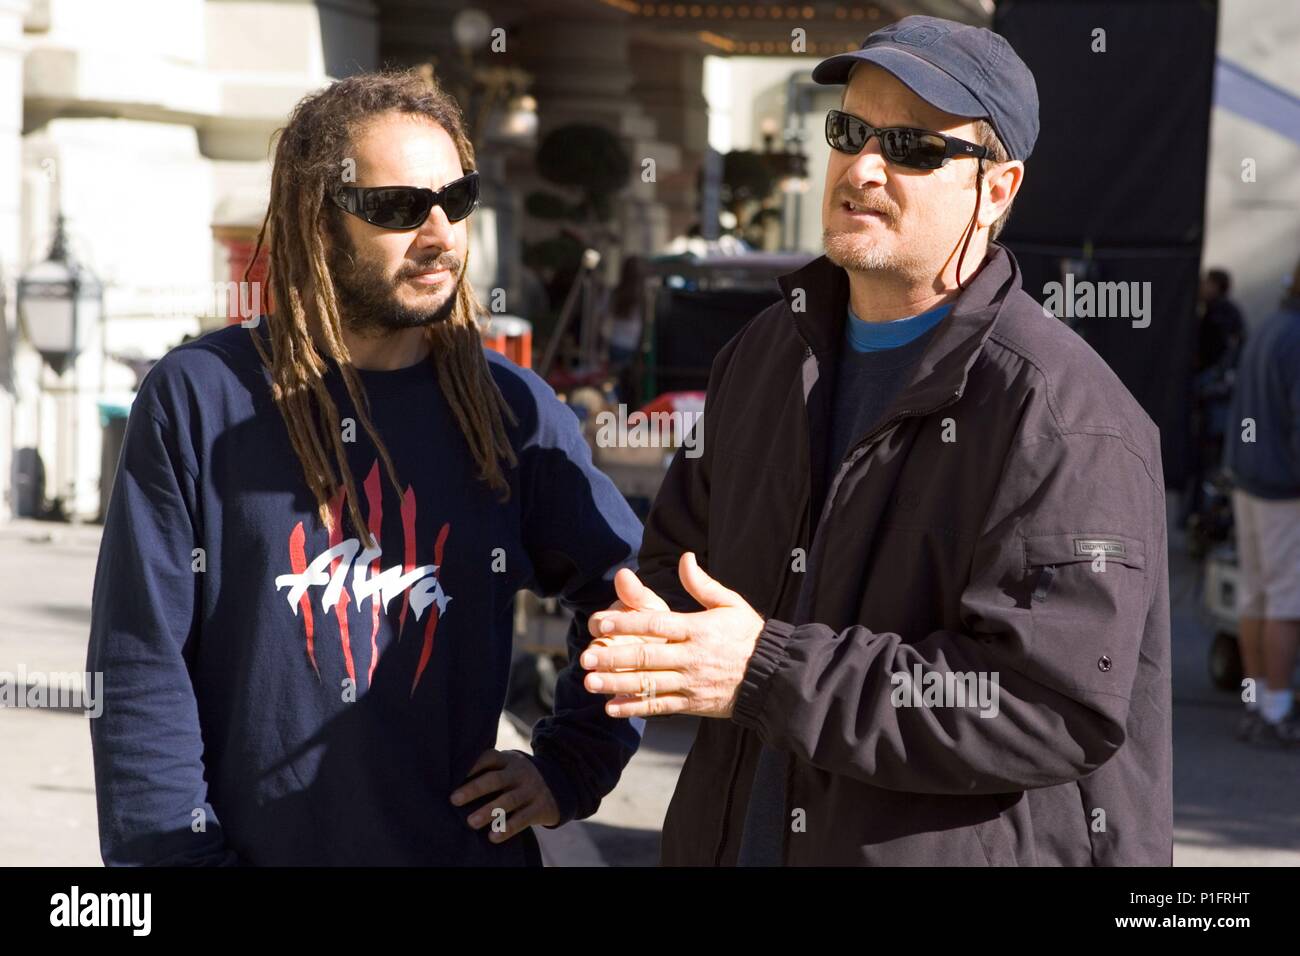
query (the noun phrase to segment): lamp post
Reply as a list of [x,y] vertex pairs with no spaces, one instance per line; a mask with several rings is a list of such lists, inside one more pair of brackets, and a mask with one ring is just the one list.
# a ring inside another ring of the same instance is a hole
[[507,171],[508,147],[521,148],[532,144],[537,134],[537,100],[526,92],[532,78],[524,69],[503,65],[487,65],[484,55],[494,30],[491,14],[473,7],[464,7],[452,19],[451,36],[459,56],[446,57],[442,64],[437,56],[418,67],[430,81],[435,80],[455,96],[462,109],[469,138],[475,146],[482,193],[478,226],[495,239],[495,254],[476,260],[484,275],[491,271],[491,284],[506,290],[506,300],[514,302],[521,298],[519,250],[518,202]]
[[471,7],[467,7],[460,10],[453,19],[452,31],[457,45],[468,60],[475,53],[479,51],[489,38],[493,24],[492,18],[487,12]]
[[775,149],[776,136],[780,128],[775,118],[767,117],[762,122],[760,127],[764,144],[763,158],[776,182],[777,196],[781,209],[781,245],[788,249],[796,248],[798,239],[799,223],[798,219],[800,196],[807,191],[809,183],[807,170],[808,158],[802,149],[802,131],[793,123],[789,124],[783,134],[784,141],[783,148]]
[[[61,464],[70,464],[67,486],[72,501],[65,503],[61,495],[55,497],[51,508],[55,515],[66,516],[75,509],[77,446],[77,380],[74,361],[83,349],[86,329],[99,324],[103,316],[102,284],[96,276],[77,262],[68,249],[64,218],[61,214],[56,218],[55,233],[48,258],[24,271],[16,285],[16,303],[21,332],[59,379],[71,365],[73,371],[71,388],[58,390],[72,394],[71,452]],[[40,393],[46,392],[42,376]],[[38,437],[40,401],[38,397]]]

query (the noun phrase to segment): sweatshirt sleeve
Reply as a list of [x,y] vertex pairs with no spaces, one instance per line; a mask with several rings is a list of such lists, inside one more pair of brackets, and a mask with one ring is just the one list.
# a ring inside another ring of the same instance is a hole
[[641,538],[641,523],[608,477],[595,468],[576,416],[535,373],[523,372],[536,410],[536,427],[519,452],[525,544],[535,572],[531,588],[542,596],[555,596],[574,617],[567,636],[568,664],[558,673],[553,713],[535,724],[531,741],[535,762],[556,799],[562,823],[591,816],[616,785],[623,769],[639,746],[643,723],[608,716],[605,711],[606,697],[585,690],[579,658],[590,642],[586,624],[591,613],[605,609],[617,599],[612,580],[621,567],[633,567]]
[[194,549],[203,546],[196,496],[196,469],[187,438],[169,421],[153,394],[160,372],[157,366],[142,386],[130,415],[103,533],[93,590],[87,670],[103,674],[103,712],[90,723],[102,858],[107,865],[236,865],[236,856],[226,844],[219,821],[208,799],[197,703],[186,658],[198,633],[198,599],[203,575],[194,571]]
[[859,625],[840,630],[824,625],[767,621],[743,679],[733,720],[756,731],[767,744],[820,768],[893,790],[937,794],[1001,793],[1057,785],[1083,777],[1107,761],[1123,743],[1144,629],[1165,557],[1164,487],[1121,437],[1075,433],[1037,440],[1014,449],[1003,472],[999,496],[985,521],[961,601],[960,627],[905,637]]

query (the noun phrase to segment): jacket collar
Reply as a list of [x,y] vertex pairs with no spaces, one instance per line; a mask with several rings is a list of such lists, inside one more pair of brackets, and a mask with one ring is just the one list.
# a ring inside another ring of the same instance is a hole
[[[963,393],[967,376],[1008,296],[1021,287],[1020,269],[1009,249],[994,242],[979,271],[955,301],[951,313],[939,324],[908,386],[897,396],[894,407],[924,409],[944,402]],[[839,353],[849,301],[848,273],[823,255],[800,269],[777,279],[798,331],[813,353],[820,358]]]

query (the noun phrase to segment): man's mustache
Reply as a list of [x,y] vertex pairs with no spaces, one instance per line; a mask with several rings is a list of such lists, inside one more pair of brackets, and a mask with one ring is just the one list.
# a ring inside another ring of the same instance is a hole
[[849,202],[866,211],[877,213],[890,219],[895,218],[895,212],[893,208],[863,198],[840,193],[837,197],[838,202]]
[[444,255],[415,264],[403,267],[397,274],[398,279],[409,278],[427,272],[435,270],[447,270],[454,277],[458,277],[461,269],[461,260],[453,254],[444,254]]

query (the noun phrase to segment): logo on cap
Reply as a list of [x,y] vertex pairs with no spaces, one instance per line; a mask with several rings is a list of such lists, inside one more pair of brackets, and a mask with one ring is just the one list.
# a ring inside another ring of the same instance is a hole
[[920,47],[928,46],[949,32],[946,28],[933,24],[921,24],[901,31],[893,37],[893,41]]

